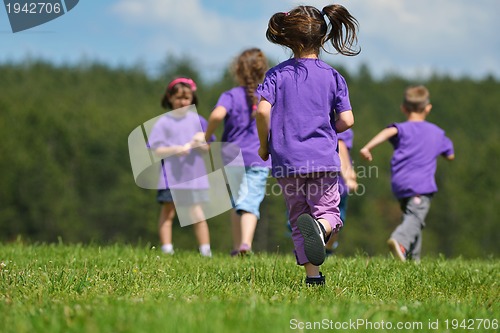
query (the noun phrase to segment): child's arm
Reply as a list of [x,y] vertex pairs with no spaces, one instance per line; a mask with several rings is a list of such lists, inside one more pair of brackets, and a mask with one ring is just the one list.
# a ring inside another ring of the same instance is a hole
[[444,138],[443,147],[443,151],[441,155],[447,160],[450,161],[454,160],[455,158],[453,143],[446,135]]
[[180,146],[182,145],[170,146],[161,146],[159,147],[154,150],[155,155],[159,158],[164,158],[175,155],[180,156],[184,156],[189,154],[191,150],[191,144],[189,143],[184,144],[186,145]]
[[394,126],[386,128],[380,132],[367,143],[360,151],[361,156],[365,159],[372,162],[373,158],[371,153],[371,149],[386,141],[390,138],[398,134],[398,129]]
[[336,132],[339,133],[343,132],[350,128],[354,125],[354,117],[351,109],[347,111],[345,111],[338,114],[338,118],[336,119],[335,124]]
[[205,142],[209,142],[216,129],[224,119],[227,115],[227,111],[225,107],[221,106],[217,106],[212,112],[210,115],[208,122],[207,128],[205,134]]
[[339,149],[339,155],[341,162],[341,175],[345,182],[349,190],[353,191],[357,189],[358,183],[357,185],[356,174],[352,166],[349,154],[349,151],[344,141],[340,140],[338,141]]
[[258,133],[260,145],[259,152],[259,156],[265,161],[267,161],[269,157],[268,145],[268,141],[270,121],[270,115],[272,106],[266,99],[262,98],[258,105],[256,115],[256,122]]

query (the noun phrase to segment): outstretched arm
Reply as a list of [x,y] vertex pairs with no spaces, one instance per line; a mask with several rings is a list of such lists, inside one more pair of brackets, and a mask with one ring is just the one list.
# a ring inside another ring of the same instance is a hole
[[371,153],[371,149],[386,141],[390,138],[398,134],[398,129],[395,127],[389,127],[387,128],[386,128],[380,132],[367,143],[360,151],[361,156],[365,159],[372,162],[373,158]]
[[268,143],[269,129],[270,123],[271,105],[268,101],[262,98],[258,105],[256,115],[256,124],[257,126],[260,145],[259,152],[259,156],[265,161],[269,159]]

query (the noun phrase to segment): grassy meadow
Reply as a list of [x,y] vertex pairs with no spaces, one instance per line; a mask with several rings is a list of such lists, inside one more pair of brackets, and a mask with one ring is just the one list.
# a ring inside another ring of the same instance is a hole
[[261,253],[242,258],[231,258],[225,253],[215,253],[212,259],[201,258],[196,252],[179,251],[173,256],[165,256],[157,249],[148,245],[142,246],[116,245],[102,246],[92,245],[38,244],[28,245],[19,242],[0,245],[0,332],[163,332],[288,332],[292,331],[383,332],[498,332],[500,315],[500,261],[494,257],[477,260],[434,258],[424,258],[420,264],[398,262],[387,256],[369,257],[362,255],[351,257],[329,257],[321,269],[328,281],[326,287],[305,287],[303,268],[296,265],[292,255]]

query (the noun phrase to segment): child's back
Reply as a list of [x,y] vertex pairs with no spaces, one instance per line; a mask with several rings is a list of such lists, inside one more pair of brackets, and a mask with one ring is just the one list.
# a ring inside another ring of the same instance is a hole
[[[272,156],[273,170],[273,175],[281,176],[319,172],[340,171],[340,160],[336,152],[337,144],[336,132],[332,124],[335,117],[334,110],[338,113],[351,110],[347,86],[343,77],[333,68],[319,59],[295,58],[284,62],[271,70],[263,84],[259,89],[259,94],[273,105],[273,111],[271,115],[269,145]],[[284,173],[277,175],[276,170]]]
[[[260,205],[264,198],[270,162],[262,160],[258,154],[259,143],[255,117],[258,99],[256,93],[257,85],[262,82],[264,75],[268,68],[267,59],[262,51],[257,48],[251,48],[242,52],[235,60],[232,66],[232,71],[239,86],[223,92],[210,116],[205,136],[207,138],[214,132],[218,125],[224,121],[222,156],[225,166],[225,175],[232,192],[233,209],[231,213],[231,218],[233,241],[233,248],[231,255],[244,255],[250,252],[257,223],[260,217]],[[235,158],[241,153],[242,159]]]
[[287,47],[293,52],[294,58],[281,63],[268,72],[258,91],[261,97],[257,110],[257,124],[260,144],[259,155],[265,161],[272,155],[272,173],[279,183],[287,204],[297,263],[304,266],[306,273],[306,285],[324,285],[325,279],[318,268],[325,260],[325,243],[330,235],[338,232],[342,225],[339,210],[340,195],[338,189],[338,175],[341,165],[337,150],[337,134],[353,126],[354,121],[345,80],[330,66],[317,58],[328,41],[338,53],[349,56],[357,55],[360,51],[353,48],[357,41],[357,21],[342,5],[329,5],[320,10],[311,6],[299,6],[288,12],[276,13],[270,18],[265,36],[273,43]]
[[402,123],[396,123],[391,126],[397,127],[398,133],[389,140],[392,144],[394,148],[394,153],[391,161],[392,183],[392,188],[394,195],[398,198],[404,198],[419,194],[430,194],[438,191],[434,176],[436,171],[437,159],[440,155],[446,156],[452,153],[453,147],[450,139],[446,137],[445,133],[441,128],[436,125],[426,121],[407,121]]
[[370,161],[373,159],[371,149],[388,140],[393,144],[394,152],[391,163],[391,180],[393,193],[400,202],[403,215],[402,223],[396,228],[387,242],[395,257],[403,261],[409,258],[420,260],[422,241],[422,230],[425,226],[425,219],[430,207],[432,196],[437,190],[435,175],[437,159],[440,155],[449,160],[454,160],[454,151],[452,142],[441,128],[425,120],[433,107],[430,103],[428,90],[423,86],[414,86],[406,89],[401,109],[407,118],[407,122],[395,123],[383,130],[368,142],[360,151],[362,157]]

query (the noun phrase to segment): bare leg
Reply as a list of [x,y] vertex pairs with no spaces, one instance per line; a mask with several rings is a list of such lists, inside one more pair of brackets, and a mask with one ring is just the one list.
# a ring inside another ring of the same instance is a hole
[[306,273],[307,276],[310,277],[314,277],[319,276],[319,266],[316,266],[310,263],[305,263],[304,266]]
[[191,208],[191,215],[194,221],[201,221],[193,224],[195,235],[198,241],[199,245],[211,244],[210,243],[209,228],[204,216],[204,215],[201,205],[193,205]]
[[202,222],[195,223],[193,226],[196,238],[197,238],[199,245],[210,244],[210,240],[209,231],[208,225],[206,221],[202,221]]
[[331,235],[328,241],[325,246],[326,249],[330,249],[331,250],[333,246],[333,245],[338,239],[338,233],[336,234]]
[[319,221],[323,226],[325,230],[327,235],[330,235],[331,231],[332,233],[332,228],[330,224],[327,220],[323,219],[318,219],[318,223]]
[[159,220],[159,234],[160,240],[162,244],[172,244],[172,228],[173,220],[175,216],[175,207],[173,203],[163,203],[161,207],[160,215]]
[[233,241],[233,250],[237,251],[239,248],[241,244],[241,236],[242,232],[241,227],[241,216],[233,209],[231,212],[232,233]]
[[247,212],[243,212],[241,216],[241,244],[247,244],[251,248],[257,223],[257,219],[256,215]]

